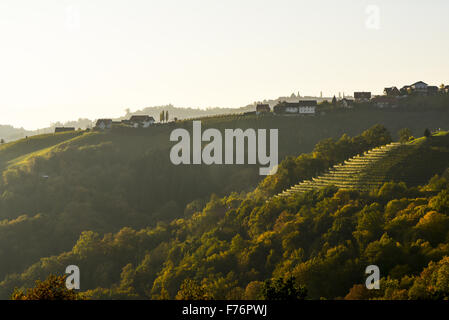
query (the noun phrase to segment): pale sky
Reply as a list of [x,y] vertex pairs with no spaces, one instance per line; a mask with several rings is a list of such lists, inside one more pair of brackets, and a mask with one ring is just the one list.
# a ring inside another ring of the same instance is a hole
[[52,122],[87,118],[114,117],[122,115],[125,108],[136,110],[144,107],[171,103],[181,107],[238,107],[260,100],[288,95],[298,91],[303,95],[319,95],[321,90],[326,97],[344,91],[347,95],[362,89],[380,94],[385,86],[400,86],[421,80],[436,85],[449,82],[449,0],[338,0],[176,0],[0,0],[0,123],[31,129],[47,126]]

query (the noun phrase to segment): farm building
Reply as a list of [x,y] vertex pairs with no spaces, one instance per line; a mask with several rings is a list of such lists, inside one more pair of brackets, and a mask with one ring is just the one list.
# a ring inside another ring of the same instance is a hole
[[284,101],[276,105],[273,109],[273,111],[277,114],[282,114],[305,115],[314,115],[316,112],[317,101],[315,100],[301,100],[303,101],[295,102],[286,102]]
[[355,102],[368,102],[371,98],[371,92],[354,92],[354,96]]
[[256,114],[258,115],[260,114],[267,113],[271,112],[270,106],[267,104],[257,104],[256,107]]
[[55,133],[64,132],[75,131],[75,128],[73,127],[55,127]]
[[129,119],[128,123],[132,126],[136,128],[140,127],[145,128],[146,128],[155,123],[155,121],[153,117],[152,116],[144,115],[134,115]]

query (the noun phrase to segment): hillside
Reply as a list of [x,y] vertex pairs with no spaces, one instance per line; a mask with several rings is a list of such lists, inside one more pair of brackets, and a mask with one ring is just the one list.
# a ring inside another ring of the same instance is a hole
[[[5,298],[15,287],[30,287],[35,279],[44,278],[51,273],[58,273],[71,263],[79,266],[83,273],[82,286],[89,298],[102,299],[174,299],[185,279],[193,279],[211,297],[218,299],[259,299],[264,280],[293,276],[298,284],[306,286],[309,298],[388,299],[428,299],[449,297],[449,293],[444,285],[449,279],[445,273],[448,263],[449,247],[446,240],[449,235],[449,170],[440,176],[436,176],[423,188],[409,188],[402,182],[387,182],[368,192],[353,190],[338,190],[331,186],[321,189],[294,194],[290,197],[266,202],[264,183],[251,193],[231,194],[222,198],[214,196],[203,206],[190,206],[187,216],[172,221],[141,229],[123,228],[117,233],[102,235],[98,232],[84,231],[70,250],[55,256],[40,259],[22,273],[10,274],[0,283],[0,295]],[[350,139],[344,137],[334,143],[319,143],[312,154],[316,161],[334,161],[349,150],[353,153],[360,153],[356,146],[365,141],[380,146],[388,139],[388,134],[378,126]],[[444,153],[449,146],[448,135],[443,133],[427,139],[420,138],[413,144],[420,147],[403,160],[411,161],[403,167],[420,173],[420,167],[414,167],[422,150],[442,151],[447,169],[449,165]],[[382,273],[382,290],[369,293],[360,288],[364,280],[364,270],[368,264],[379,265]],[[308,156],[300,155],[296,165],[302,167]],[[292,171],[290,162],[282,162],[279,172],[281,176],[286,164]],[[435,169],[429,161],[427,167],[439,172],[443,167],[439,163]],[[280,179],[275,174],[264,180]],[[431,277],[432,273],[438,274],[438,279]],[[370,149],[369,143],[363,148]]]
[[[244,239],[256,236],[264,222],[250,217],[255,214],[279,216],[282,211],[263,208],[259,202],[305,179],[309,179],[333,165],[375,147],[391,142],[391,138],[383,127],[361,132],[377,123],[383,124],[393,134],[403,127],[409,127],[416,136],[426,128],[443,127],[447,123],[449,113],[437,111],[398,113],[372,109],[352,112],[337,112],[315,117],[244,116],[240,115],[203,118],[203,129],[216,128],[222,131],[226,128],[279,128],[279,156],[283,161],[277,174],[263,179],[258,174],[258,165],[218,166],[173,166],[169,159],[169,133],[177,127],[192,129],[191,121],[183,121],[141,129],[119,127],[109,132],[85,131],[37,136],[6,144],[0,147],[0,239],[0,278],[5,280],[1,295],[8,295],[12,286],[21,286],[38,277],[45,277],[49,270],[56,273],[68,261],[78,264],[92,274],[92,279],[85,278],[86,288],[109,287],[119,281],[123,268],[129,264],[136,266],[147,253],[154,250],[151,264],[157,265],[145,281],[156,286],[162,279],[156,280],[169,250],[174,267],[186,257],[184,250],[180,248],[189,237],[197,237],[192,246],[201,243],[201,238],[220,234],[216,249],[209,248],[201,254],[208,256],[221,246],[220,241],[241,232]],[[235,220],[230,228],[215,230],[215,223],[230,223],[223,215],[228,216],[233,209],[240,210],[245,221]],[[245,266],[248,279],[265,279],[272,274],[265,269],[250,276]],[[172,297],[179,285],[181,276],[169,284],[169,293]],[[147,287],[138,297],[159,297],[159,289],[150,294]],[[247,197],[258,200],[245,209],[239,207]],[[127,249],[126,238],[132,241],[136,232],[139,244],[136,248],[135,242]],[[431,165],[426,175],[439,173],[442,163],[437,170]],[[104,241],[94,251],[90,247],[98,242]],[[104,245],[113,251],[100,253]],[[220,270],[229,269],[223,265]]]
[[409,186],[415,186],[423,184],[427,181],[435,174],[440,174],[449,166],[449,136],[447,132],[442,132],[435,135],[430,139],[418,139],[404,144],[398,143],[393,143],[375,148],[364,153],[355,156],[346,160],[342,163],[335,165],[323,174],[310,180],[306,180],[299,183],[277,195],[274,197],[289,197],[297,193],[326,187],[335,186],[341,189],[352,189],[362,191],[368,191],[375,188],[378,188],[385,183],[391,181],[398,182],[403,181]]
[[17,164],[24,160],[28,157],[37,156],[45,150],[45,149],[50,148],[60,143],[71,139],[82,134],[84,132],[75,131],[77,132],[66,132],[54,134],[37,135],[5,144],[0,146],[0,170],[2,171],[11,165]]

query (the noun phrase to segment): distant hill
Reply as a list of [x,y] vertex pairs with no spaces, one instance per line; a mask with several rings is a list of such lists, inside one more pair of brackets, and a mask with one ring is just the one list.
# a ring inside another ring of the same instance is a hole
[[196,108],[190,108],[176,107],[170,104],[169,105],[148,107],[132,112],[128,111],[124,116],[114,120],[120,120],[129,119],[133,115],[148,115],[153,117],[156,121],[160,121],[160,115],[161,111],[168,111],[169,115],[169,120],[173,120],[175,118],[180,119],[178,120],[185,119],[220,115],[233,114],[237,114],[249,111],[255,111],[255,105],[250,105],[245,107],[239,108],[221,108],[219,107],[202,109]]
[[13,141],[18,139],[23,138],[28,135],[33,135],[33,132],[31,131],[26,130],[22,128],[14,128],[13,126],[7,125],[0,125],[0,139],[2,139],[6,142]]

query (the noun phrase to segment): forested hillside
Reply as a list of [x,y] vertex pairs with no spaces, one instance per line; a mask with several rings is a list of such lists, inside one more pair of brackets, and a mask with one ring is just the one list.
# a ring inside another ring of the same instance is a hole
[[[114,234],[101,235],[91,231],[83,232],[76,244],[69,252],[43,259],[29,268],[22,274],[8,276],[0,285],[3,295],[8,295],[14,287],[31,286],[34,279],[45,278],[47,274],[60,272],[66,265],[75,264],[81,268],[83,285],[89,298],[129,298],[154,299],[175,298],[186,278],[193,279],[208,296],[216,299],[259,298],[264,279],[293,276],[299,284],[307,288],[309,298],[382,298],[393,299],[444,298],[449,296],[447,271],[449,250],[447,239],[449,232],[449,176],[447,171],[439,177],[435,176],[422,188],[408,188],[403,182],[390,182],[371,192],[360,192],[353,190],[340,191],[332,187],[298,195],[286,200],[273,199],[267,203],[263,183],[254,192],[230,195],[222,198],[214,197],[201,209],[189,206],[190,211],[185,217],[139,230],[127,227]],[[374,294],[363,289],[364,269],[368,264],[377,264],[381,269],[385,286]],[[430,154],[436,146],[449,152],[449,134],[429,138],[421,144],[428,144]],[[341,145],[315,152],[319,160],[330,156],[332,150],[342,151]],[[387,137],[386,133],[375,128],[379,142]],[[370,130],[364,135],[374,138]],[[356,137],[350,141],[364,141]]]
[[[235,116],[208,118],[203,120],[203,128],[279,128],[279,154],[283,161],[277,173],[262,180],[258,173],[258,166],[239,165],[231,166],[173,166],[169,160],[170,132],[177,127],[191,128],[192,122],[184,121],[144,129],[118,128],[108,132],[86,131],[33,137],[0,146],[0,262],[0,297],[8,299],[14,287],[31,286],[35,279],[44,278],[50,273],[62,273],[68,264],[78,265],[82,271],[82,287],[93,298],[129,297],[134,298],[174,298],[185,278],[196,279],[213,298],[253,297],[261,281],[284,274],[291,274],[308,288],[310,297],[334,298],[345,295],[351,286],[361,281],[359,269],[369,260],[364,252],[369,244],[396,235],[386,227],[399,213],[386,213],[389,201],[396,199],[407,203],[422,206],[415,218],[400,227],[395,241],[403,241],[404,259],[410,259],[408,249],[417,241],[434,253],[422,252],[411,269],[398,274],[416,275],[429,261],[442,258],[446,250],[440,248],[446,233],[444,204],[446,183],[444,179],[436,180],[426,189],[409,188],[399,183],[387,184],[374,193],[338,192],[332,188],[306,194],[288,201],[265,202],[268,198],[288,187],[323,172],[331,166],[357,154],[390,142],[400,128],[409,127],[416,136],[421,135],[425,128],[443,127],[448,121],[448,113],[439,111],[399,113],[376,110],[365,110],[358,112],[337,112],[315,117]],[[346,267],[327,288],[318,289],[316,279],[308,274],[323,275],[328,266],[342,258]],[[415,225],[431,210],[437,213],[428,217],[442,220],[440,234],[431,240]],[[444,137],[433,145],[437,137],[422,142],[428,152],[446,152],[448,145]],[[428,165],[423,180],[446,169],[444,161],[436,166]],[[374,222],[361,222],[367,211],[374,210]],[[426,163],[415,151],[409,158]],[[386,265],[385,274],[398,265]],[[441,211],[432,205],[443,202]],[[383,125],[361,132],[378,123]],[[413,171],[414,162],[407,169]]]

